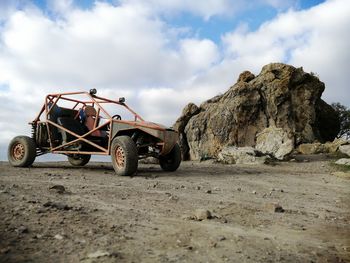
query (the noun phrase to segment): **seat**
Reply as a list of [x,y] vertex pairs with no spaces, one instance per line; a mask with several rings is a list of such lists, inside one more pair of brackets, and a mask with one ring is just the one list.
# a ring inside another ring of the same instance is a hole
[[[100,121],[100,117],[98,116],[97,115],[96,109],[92,106],[85,106],[83,110],[84,111],[79,112],[79,116],[81,121],[87,128],[90,131],[94,129],[99,126]],[[107,137],[108,134],[106,129],[108,128],[105,126],[91,133],[92,136],[99,137],[103,137],[103,138]]]
[[[78,112],[77,110],[64,108],[60,107],[56,104],[54,106],[52,102],[48,103],[48,108],[51,109],[51,110],[48,116],[48,119],[57,124],[63,125],[57,120],[60,118],[74,118]],[[63,141],[68,138],[67,137],[63,138],[63,134],[60,129],[59,129],[53,125],[50,124],[50,128],[51,132],[52,140],[55,146],[56,145],[62,141],[63,139]]]
[[[92,106],[85,106],[84,110],[85,116],[84,120],[83,121],[85,125],[88,129],[90,131],[96,128],[99,124],[99,118],[97,115],[96,109]],[[104,133],[103,135],[100,129],[95,131],[91,133],[92,136],[101,137],[105,137]]]

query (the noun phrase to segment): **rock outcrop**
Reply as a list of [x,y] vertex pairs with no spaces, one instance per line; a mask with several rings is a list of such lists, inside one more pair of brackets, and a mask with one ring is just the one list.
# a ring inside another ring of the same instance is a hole
[[298,153],[308,155],[312,154],[329,153],[335,153],[339,151],[340,151],[340,147],[349,143],[348,141],[341,139],[336,139],[332,142],[327,142],[323,144],[319,142],[310,143],[300,144],[296,149]]
[[317,140],[321,142],[332,141],[339,131],[339,124],[338,117],[335,111],[320,98],[325,86],[315,75],[303,72],[303,69],[280,63],[274,63],[264,66],[260,74],[255,76],[247,70],[239,76],[237,83],[222,95],[217,96],[203,103],[198,107],[192,103],[186,106],[181,116],[174,126],[180,133],[180,141],[184,159],[200,160],[203,156],[216,158],[224,146],[236,146],[240,147],[247,146],[257,147],[260,151],[271,154],[281,160],[292,151],[296,145],[313,142]]

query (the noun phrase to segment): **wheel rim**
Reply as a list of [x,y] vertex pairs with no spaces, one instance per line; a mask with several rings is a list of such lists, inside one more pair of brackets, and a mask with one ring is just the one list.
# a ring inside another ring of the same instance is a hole
[[80,160],[83,158],[81,156],[77,155],[75,155],[75,154],[71,156],[72,159],[76,160]]
[[12,157],[16,160],[22,160],[25,154],[25,149],[23,144],[19,143],[18,143],[14,145],[12,149]]
[[118,146],[117,147],[115,151],[115,156],[116,164],[119,168],[123,168],[125,164],[125,158],[124,149],[123,151],[122,147]]

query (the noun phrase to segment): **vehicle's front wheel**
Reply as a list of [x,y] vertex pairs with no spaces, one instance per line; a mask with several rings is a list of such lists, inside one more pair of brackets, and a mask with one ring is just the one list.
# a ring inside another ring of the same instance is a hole
[[112,163],[115,171],[118,175],[125,176],[130,176],[137,172],[138,164],[138,153],[136,145],[134,141],[128,136],[119,136],[114,138],[112,144],[111,151]]
[[180,146],[176,143],[171,151],[167,155],[161,156],[159,158],[159,162],[161,167],[164,171],[168,171],[173,172],[171,171],[176,171],[180,165],[181,161],[181,153]]
[[68,155],[68,161],[74,166],[83,166],[87,164],[90,161],[91,155],[79,154],[75,154],[73,155]]
[[36,157],[36,145],[33,139],[27,136],[18,136],[14,138],[13,138],[10,143],[8,149],[8,158],[9,162],[12,166],[19,167],[27,167],[31,165],[34,161]]

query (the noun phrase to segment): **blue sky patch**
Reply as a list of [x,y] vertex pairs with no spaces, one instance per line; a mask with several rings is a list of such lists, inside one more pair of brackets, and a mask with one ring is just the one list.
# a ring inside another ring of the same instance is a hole
[[[173,27],[180,28],[190,28],[194,37],[201,38],[206,38],[220,44],[221,37],[227,32],[231,32],[241,24],[244,24],[248,26],[249,30],[254,31],[258,29],[263,23],[270,20],[282,11],[276,9],[271,6],[260,4],[253,8],[239,12],[237,12],[231,16],[229,15],[222,15],[224,16],[215,15],[207,19],[189,12],[181,12],[170,16],[162,15],[162,19],[168,24]],[[297,5],[293,7],[301,10],[302,9],[307,9],[326,1],[323,0],[299,0]],[[76,0],[72,2],[75,6],[82,9],[89,9],[93,7],[95,0]],[[50,15],[52,10],[49,10],[48,0],[33,0],[33,3],[45,12]],[[113,0],[103,0],[97,2],[106,2],[115,5],[119,1]]]

